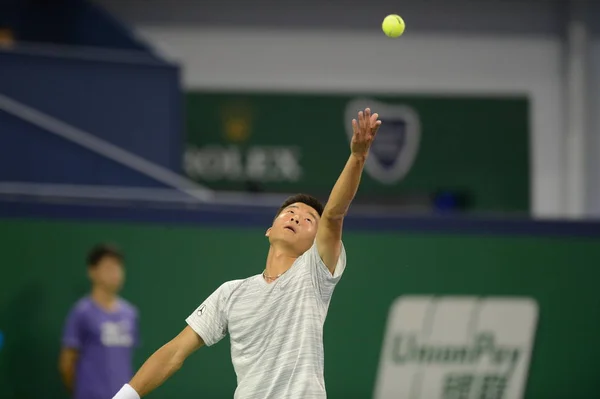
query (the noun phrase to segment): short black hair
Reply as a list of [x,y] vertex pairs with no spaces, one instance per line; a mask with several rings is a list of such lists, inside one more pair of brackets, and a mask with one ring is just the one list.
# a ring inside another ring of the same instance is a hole
[[324,207],[322,203],[318,199],[313,196],[306,194],[299,193],[289,197],[284,201],[280,207],[277,212],[276,217],[280,215],[283,210],[289,206],[295,203],[303,203],[313,208],[317,212],[319,216],[322,216],[323,211]]
[[121,261],[123,260],[123,254],[115,245],[111,244],[102,243],[94,246],[89,251],[86,259],[88,267],[93,267],[97,266],[100,261],[106,257],[112,257],[117,259]]

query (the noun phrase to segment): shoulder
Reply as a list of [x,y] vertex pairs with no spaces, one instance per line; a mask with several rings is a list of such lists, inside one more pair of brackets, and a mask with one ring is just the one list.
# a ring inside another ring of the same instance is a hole
[[88,297],[85,297],[81,298],[71,307],[70,312],[71,315],[80,315],[88,313],[92,311],[93,311],[93,305],[90,298]]
[[68,326],[79,325],[86,322],[86,320],[90,319],[90,315],[94,313],[94,309],[93,305],[88,297],[83,297],[73,304],[69,310],[66,317],[66,322]]
[[137,307],[129,301],[123,298],[119,298],[119,306],[121,311],[126,314],[132,317],[138,317],[139,313],[139,311]]
[[[301,255],[298,259],[304,262],[314,263],[321,264],[323,263],[317,246],[317,241],[315,240],[309,249]],[[340,260],[345,262],[346,258],[346,252],[344,243],[341,240],[340,256]]]
[[234,303],[245,302],[255,300],[255,295],[257,291],[257,285],[259,275],[258,275],[247,278],[233,280],[222,283],[212,294],[207,301],[214,303],[223,309],[227,309]]
[[222,296],[226,298],[230,297],[233,293],[242,287],[248,284],[255,276],[249,278],[232,280],[222,283],[220,287],[216,291]]
[[341,243],[340,254],[336,265],[334,274],[332,275],[320,256],[317,246],[317,242],[316,239],[310,248],[298,258],[299,262],[303,265],[304,268],[308,268],[309,272],[327,280],[337,281],[345,269],[346,263],[346,252],[343,240]]
[[249,278],[232,280],[222,283],[220,288],[227,289],[234,289],[242,285],[246,281],[251,279],[252,277]]

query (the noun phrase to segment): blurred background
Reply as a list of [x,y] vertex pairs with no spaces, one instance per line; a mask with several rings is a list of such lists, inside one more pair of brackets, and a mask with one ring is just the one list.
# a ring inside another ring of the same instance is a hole
[[[325,201],[349,153],[350,122],[360,108],[371,107],[383,121],[347,222],[344,236],[349,266],[334,295],[325,327],[325,376],[329,398],[507,399],[596,398],[600,366],[598,272],[600,257],[600,2],[571,0],[394,0],[349,1],[135,0],[0,0],[0,375],[0,398],[67,398],[57,367],[64,322],[72,305],[88,292],[85,253],[97,242],[115,242],[124,252],[128,279],[121,294],[139,309],[142,343],[133,356],[135,368],[185,326],[184,319],[223,282],[261,273],[268,247],[264,234],[279,204],[290,194],[307,191]],[[193,356],[180,371],[149,398],[232,398],[236,383],[226,340]],[[407,24],[404,35],[394,40],[383,35],[380,24],[387,14],[400,14]]]

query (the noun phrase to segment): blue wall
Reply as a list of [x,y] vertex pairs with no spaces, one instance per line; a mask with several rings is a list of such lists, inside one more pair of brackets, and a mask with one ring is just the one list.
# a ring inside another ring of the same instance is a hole
[[[180,172],[183,140],[183,112],[178,67],[161,62],[126,58],[111,59],[88,53],[54,55],[21,51],[0,52],[0,94],[7,96],[164,167]],[[0,111],[0,180],[37,182],[152,186],[158,183],[94,154],[90,151],[21,120]]]

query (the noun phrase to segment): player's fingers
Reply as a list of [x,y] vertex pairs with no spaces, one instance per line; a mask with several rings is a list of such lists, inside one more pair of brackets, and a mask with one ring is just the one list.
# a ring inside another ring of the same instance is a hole
[[376,128],[375,127],[375,125],[378,119],[378,113],[374,113],[373,115],[372,113],[369,123],[369,127],[372,129]]
[[358,132],[358,124],[356,119],[353,119],[352,122],[353,133],[355,136]]
[[378,119],[375,123],[375,127],[373,129],[372,134],[373,139],[377,133],[378,130],[381,125],[382,122],[379,120]]
[[370,124],[371,112],[370,108],[366,108],[365,111],[365,119],[364,133],[368,133],[370,129]]
[[358,116],[358,132],[363,129],[364,125],[364,118],[363,111],[359,111]]

